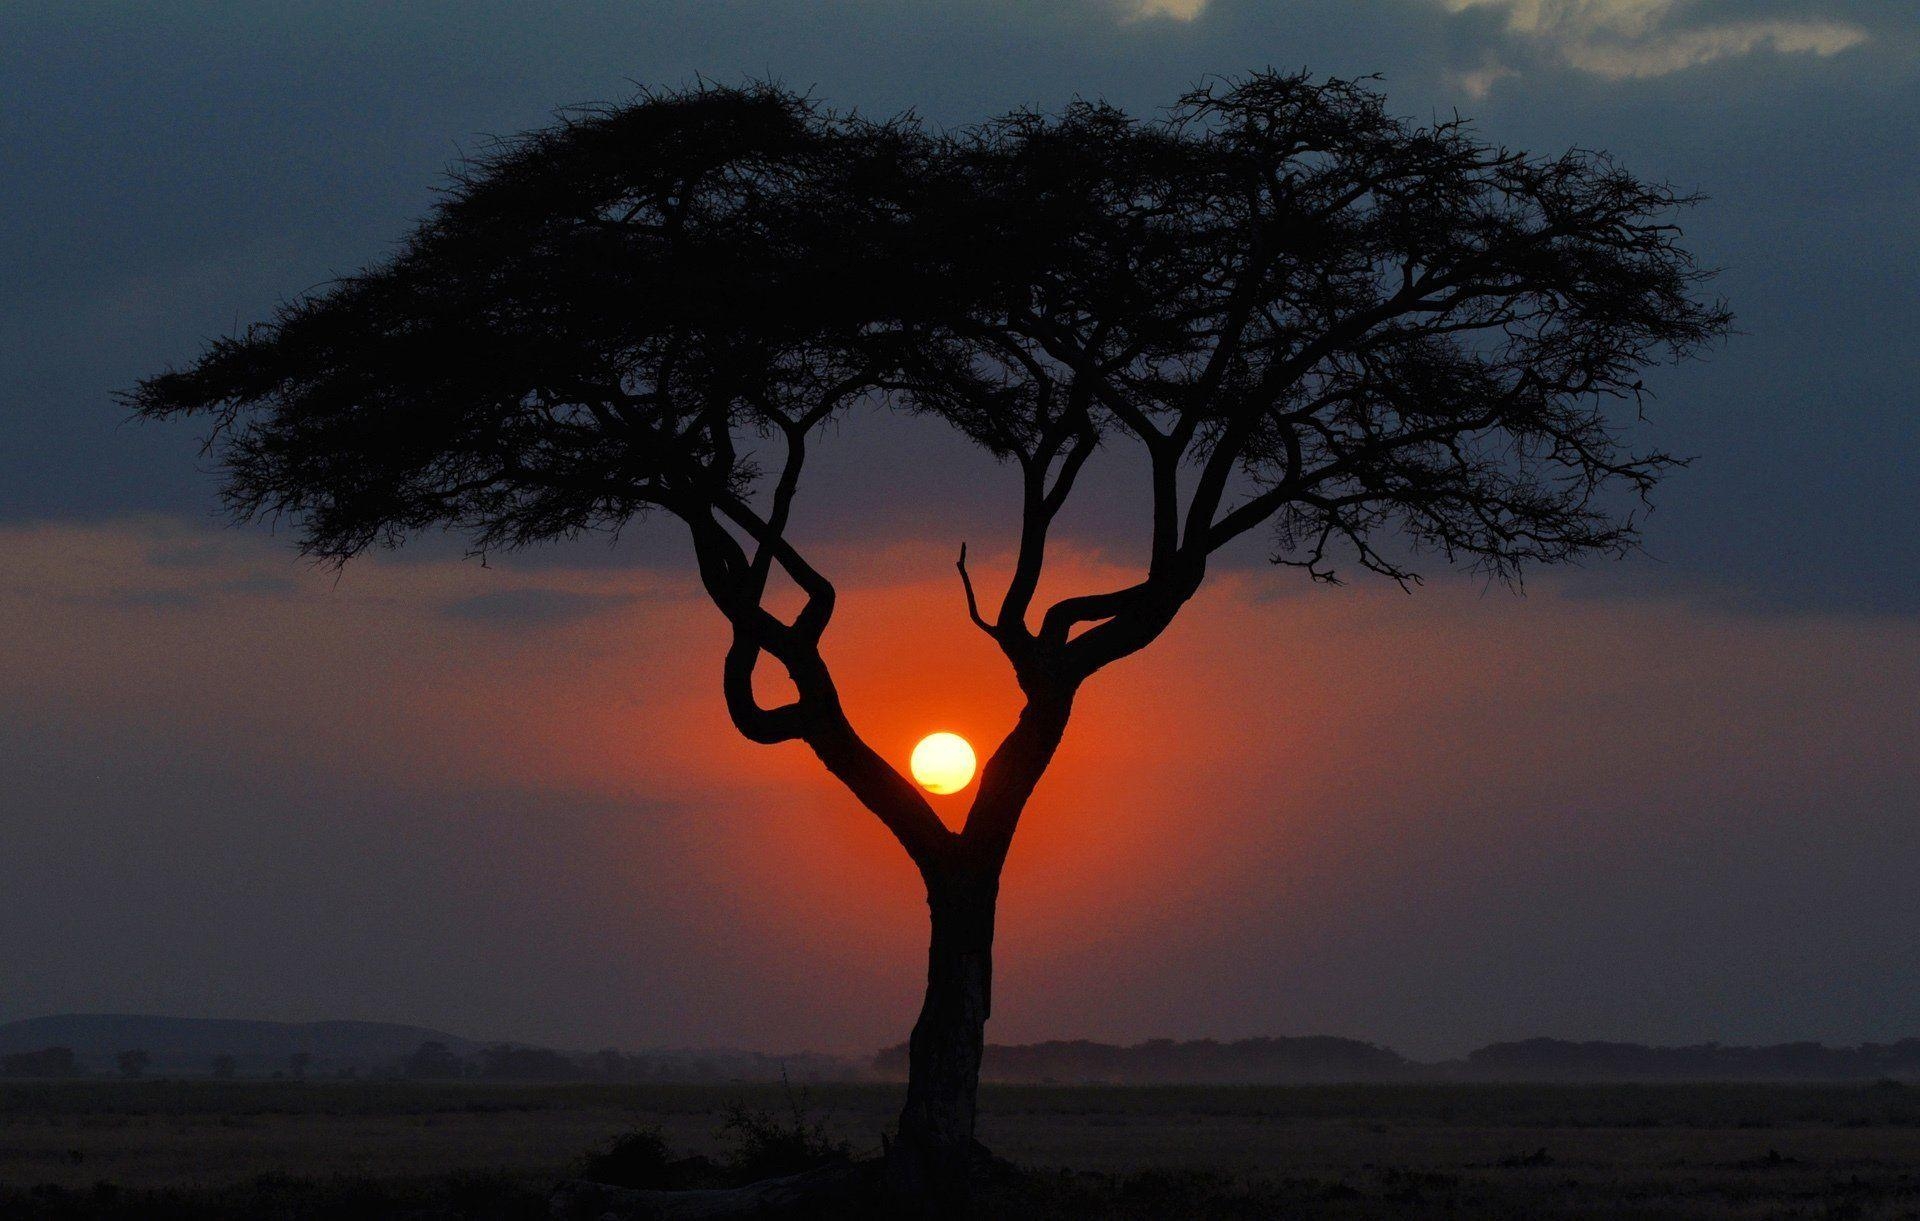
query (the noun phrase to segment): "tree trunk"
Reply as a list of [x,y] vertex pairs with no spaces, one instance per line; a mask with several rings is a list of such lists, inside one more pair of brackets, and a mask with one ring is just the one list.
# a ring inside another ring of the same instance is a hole
[[997,883],[973,881],[930,885],[931,938],[926,996],[910,1039],[908,1098],[900,1120],[898,1142],[890,1152],[898,1186],[936,1203],[964,1206],[969,1176],[980,1155],[974,1139],[977,1091],[991,991],[991,952]]

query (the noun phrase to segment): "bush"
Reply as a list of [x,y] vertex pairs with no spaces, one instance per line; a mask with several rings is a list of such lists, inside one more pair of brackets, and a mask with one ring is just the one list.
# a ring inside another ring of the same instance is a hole
[[667,1167],[672,1160],[671,1151],[658,1127],[647,1127],[630,1131],[615,1138],[605,1149],[584,1156],[576,1167],[578,1177],[595,1182],[634,1188],[654,1188],[662,1186]]
[[688,1190],[731,1185],[729,1176],[709,1158],[700,1155],[676,1159],[658,1127],[644,1127],[618,1136],[603,1150],[587,1155],[576,1166],[576,1177],[613,1186],[660,1190]]
[[782,1075],[790,1115],[783,1117],[736,1102],[730,1105],[721,1132],[734,1145],[727,1167],[742,1183],[800,1173],[851,1158],[850,1144],[830,1139],[823,1126],[807,1121],[805,1091],[795,1092]]

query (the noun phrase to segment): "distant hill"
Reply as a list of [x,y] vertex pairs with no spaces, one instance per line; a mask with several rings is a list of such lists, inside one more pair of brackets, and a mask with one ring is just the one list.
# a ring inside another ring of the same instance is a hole
[[51,1047],[70,1047],[83,1071],[111,1071],[120,1052],[139,1048],[150,1055],[149,1074],[206,1074],[215,1056],[232,1055],[237,1073],[251,1077],[289,1070],[295,1054],[310,1055],[309,1072],[331,1075],[347,1069],[371,1071],[396,1063],[426,1042],[439,1042],[458,1055],[477,1049],[475,1042],[430,1028],[382,1022],[334,1021],[303,1023],[122,1014],[70,1014],[35,1018],[0,1024],[0,1055],[31,1052]]

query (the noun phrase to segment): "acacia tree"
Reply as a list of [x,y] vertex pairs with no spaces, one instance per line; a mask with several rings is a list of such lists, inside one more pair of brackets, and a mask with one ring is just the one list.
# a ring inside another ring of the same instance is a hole
[[[755,743],[802,742],[897,839],[926,882],[932,936],[925,1002],[910,1039],[908,1094],[896,1146],[930,1174],[956,1174],[971,1154],[998,881],[1023,810],[1060,742],[1082,683],[1156,639],[1201,585],[1215,552],[1258,527],[1273,531],[1273,560],[1330,582],[1343,560],[1407,584],[1422,549],[1513,579],[1525,566],[1631,549],[1636,505],[1674,460],[1627,444],[1647,365],[1692,354],[1727,328],[1672,220],[1689,199],[1585,152],[1545,160],[1485,145],[1460,121],[1418,128],[1391,116],[1368,84],[1264,74],[1199,89],[1150,122],[1089,102],[1055,115],[1020,113],[957,135],[836,115],[773,87],[703,88],[570,116],[470,164],[395,258],[306,298],[128,396],[140,416],[208,415],[229,504],[241,518],[290,517],[308,554],[338,562],[433,527],[463,531],[479,553],[605,530],[662,510],[688,529],[703,587],[732,629],[720,683],[734,725]],[[1026,700],[1016,724],[990,755],[959,831],[856,732],[820,651],[836,592],[787,529],[811,437],[828,420],[882,407],[935,414],[1019,472],[1021,524],[1003,594],[983,601],[959,550],[965,612],[1005,653]],[[1151,527],[1138,580],[1035,607],[1050,533],[1100,446],[1144,451]],[[754,686],[765,658],[791,679],[792,699],[769,705]],[[776,578],[805,596],[790,618],[767,609]]]

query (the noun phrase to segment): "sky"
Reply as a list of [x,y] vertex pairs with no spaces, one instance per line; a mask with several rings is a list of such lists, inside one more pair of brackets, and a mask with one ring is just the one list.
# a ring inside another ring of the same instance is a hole
[[[439,538],[325,573],[299,562],[285,535],[225,524],[193,429],[130,424],[111,395],[300,293],[390,252],[460,156],[575,105],[696,80],[773,79],[869,114],[912,110],[943,126],[1094,95],[1146,113],[1204,78],[1269,66],[1381,77],[1393,108],[1416,119],[1468,114],[1488,140],[1547,153],[1588,146],[1709,198],[1685,222],[1739,326],[1704,362],[1655,374],[1647,440],[1698,460],[1663,486],[1643,556],[1530,578],[1524,597],[1437,570],[1416,594],[1364,579],[1334,591],[1262,564],[1258,542],[1230,560],[1162,642],[1096,678],[1022,828],[1003,887],[992,1040],[1347,1034],[1431,1057],[1531,1034],[1671,1043],[1882,1040],[1919,1035],[1920,690],[1920,411],[1920,10],[1879,0],[1090,0],[1084,3],[724,3],[569,5],[7,5],[0,15],[0,608],[0,1021],[66,1010],[393,1020],[572,1047],[725,1046],[867,1052],[905,1037],[924,976],[924,907],[905,857],[798,746],[754,747],[733,735],[719,697],[720,626],[669,527],[476,564]],[[994,742],[1018,709],[1003,661],[966,623],[951,556],[968,539],[983,581],[1006,571],[1012,477],[927,423],[869,416],[830,437],[795,523],[843,591],[827,647],[857,725],[893,759],[934,728]],[[1063,593],[1124,581],[1139,559],[1129,469],[1101,458],[1051,579]]]

